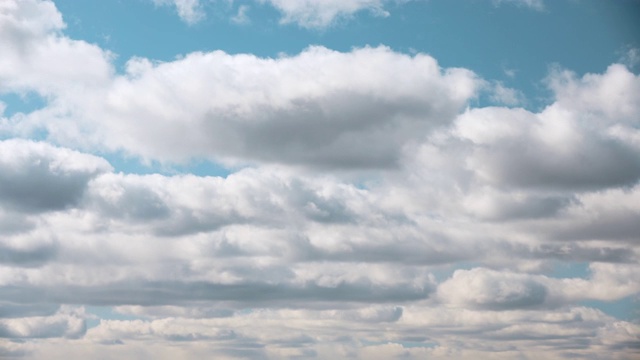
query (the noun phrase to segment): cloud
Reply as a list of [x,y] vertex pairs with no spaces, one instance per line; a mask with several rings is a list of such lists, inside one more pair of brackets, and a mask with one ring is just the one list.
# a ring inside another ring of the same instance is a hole
[[77,105],[83,108],[92,103],[99,106],[86,109],[85,128],[99,130],[110,149],[121,149],[146,158],[178,161],[194,157],[214,158],[225,161],[255,161],[330,168],[376,168],[393,167],[397,162],[402,147],[424,138],[432,128],[446,125],[475,93],[476,79],[475,74],[463,69],[440,69],[433,58],[422,54],[413,57],[397,53],[385,47],[355,49],[347,54],[320,47],[312,47],[297,55],[274,59],[258,58],[252,55],[230,55],[219,51],[210,53],[194,53],[174,62],[154,65],[144,59],[134,59],[128,63],[129,75],[117,78],[105,96],[101,92],[94,95],[101,97]]
[[240,5],[238,8],[236,15],[231,18],[231,22],[241,25],[250,23],[251,20],[249,18],[247,14],[250,10],[250,6],[246,5]]
[[524,192],[501,192],[489,187],[486,187],[473,192],[465,198],[464,205],[469,213],[486,220],[505,220],[541,218],[555,216],[572,203],[576,201],[572,196],[562,195],[535,195]]
[[621,57],[619,62],[626,65],[628,68],[633,69],[640,65],[640,48],[628,47]]
[[640,282],[634,281],[628,282],[625,274],[637,270],[639,266],[628,264],[622,265],[598,264],[591,264],[591,269],[593,273],[589,279],[575,278],[556,279],[541,275],[492,270],[481,268],[476,268],[469,270],[456,270],[451,278],[440,284],[437,291],[438,300],[449,306],[482,310],[503,310],[538,308],[559,307],[585,300],[601,300],[610,301],[617,300],[636,293],[640,290]]
[[110,53],[83,41],[72,40],[60,34],[65,25],[53,2],[49,1],[26,0],[22,1],[6,0],[0,7],[0,41],[3,51],[0,61],[0,93],[12,92],[25,93],[32,91],[47,97],[54,97],[60,93],[77,94],[88,87],[93,87],[108,80],[113,72]]
[[175,6],[179,16],[183,21],[190,25],[195,24],[203,20],[206,16],[201,3],[200,0],[152,0],[156,6]]
[[55,243],[50,243],[32,248],[18,248],[7,246],[0,244],[0,264],[14,266],[36,266],[53,259],[57,251],[57,247]]
[[57,313],[50,316],[35,316],[19,318],[0,319],[0,338],[18,339],[27,338],[56,338],[60,337],[73,338],[77,338],[83,335],[86,329],[82,315],[82,310],[78,311],[70,308],[63,308]]
[[233,316],[235,313],[234,309],[215,307],[198,307],[192,306],[188,307],[170,306],[119,306],[114,308],[117,313],[122,314],[139,317],[143,317],[155,319],[158,318],[176,317],[183,318],[212,318]]
[[2,210],[4,211],[0,211],[0,232],[3,236],[16,234],[32,230],[36,227],[36,225],[33,220],[23,214],[18,214],[12,211]]
[[320,284],[309,282],[301,286],[289,284],[272,284],[253,282],[238,282],[227,284],[208,282],[169,281],[158,282],[126,281],[109,285],[84,287],[65,284],[63,289],[50,287],[46,288],[23,287],[16,291],[10,288],[0,288],[0,292],[10,301],[27,303],[32,296],[48,302],[59,303],[78,303],[99,306],[115,306],[127,304],[146,306],[180,305],[193,302],[216,301],[230,302],[236,306],[277,306],[284,301],[290,304],[301,303],[310,304],[319,303],[319,305],[351,303],[399,303],[424,299],[429,296],[430,288],[411,287],[404,284],[393,285],[385,284],[376,284],[364,279],[352,282],[342,281],[336,284]]
[[4,319],[7,318],[36,317],[49,316],[53,315],[59,310],[59,306],[48,304],[24,304],[4,303],[0,305],[0,318]]
[[497,104],[501,104],[511,106],[521,105],[525,103],[525,98],[523,94],[519,91],[511,88],[506,87],[500,82],[495,83],[490,91],[492,92],[490,99]]
[[640,79],[622,65],[613,65],[603,74],[588,74],[579,80],[569,73],[553,74],[549,80],[558,100],[536,115],[523,109],[481,108],[469,110],[457,120],[457,135],[476,144],[470,166],[483,178],[496,184],[526,188],[560,188],[571,187],[575,189],[601,188],[633,185],[640,177],[640,164],[635,146],[620,138],[613,137],[607,134],[608,129],[625,124],[634,127],[638,120],[632,115],[640,112],[637,107]]
[[[260,4],[267,4],[278,10],[282,16],[280,20],[282,24],[294,23],[301,27],[309,29],[325,29],[344,19],[350,19],[357,13],[366,11],[375,16],[384,17],[391,15],[385,8],[386,3],[401,3],[408,0],[347,0],[340,1],[332,0],[328,1],[296,0],[255,0]],[[180,18],[189,25],[193,25],[203,20],[206,16],[202,0],[152,0],[156,6],[171,6],[175,7]],[[246,15],[250,5],[239,5],[237,14],[231,17],[232,23],[245,24],[250,21]]]
[[517,308],[528,308],[542,305],[546,299],[548,290],[545,285],[526,275],[498,273],[481,269],[473,269],[468,271],[458,270],[454,273],[452,278],[439,286],[438,294],[446,303],[479,309],[502,310]]
[[[93,45],[65,37],[61,17],[51,2],[3,2],[0,39],[6,46],[0,56],[3,93],[38,92],[46,101],[42,109],[0,119],[3,137],[38,135],[45,141],[0,140],[0,337],[0,354],[42,358],[172,358],[247,357],[389,358],[395,356],[441,358],[485,358],[489,352],[505,358],[619,357],[638,355],[637,326],[582,305],[589,301],[624,302],[640,294],[637,239],[640,208],[639,78],[626,67],[615,64],[597,74],[579,75],[554,67],[546,81],[553,95],[545,108],[472,107],[474,97],[488,95],[513,107],[518,94],[464,69],[444,69],[428,54],[406,55],[379,45],[342,52],[315,46],[296,54],[270,58],[220,52],[194,53],[163,63],[141,58],[130,59],[123,74],[115,73],[108,53]],[[228,177],[117,173],[105,159],[91,154],[118,151],[164,164],[201,158],[223,161],[234,170]],[[326,18],[314,18],[290,3],[278,3],[301,13],[286,21],[333,21],[361,10],[380,9],[388,2],[313,3]],[[562,267],[587,269],[586,274],[553,275]],[[113,315],[91,315],[89,306],[112,307]],[[64,60],[88,66],[78,75]]]
[[[12,44],[17,45],[27,39],[45,34],[53,30],[59,30],[65,27],[61,14],[57,10],[54,3],[50,1],[40,1],[29,0],[20,2],[14,1],[10,1],[4,2],[0,8],[2,12],[2,20],[0,23],[3,30],[3,41]],[[25,21],[18,20],[23,18]]]
[[[637,343],[637,328],[630,323],[618,322],[596,310],[578,307],[546,312],[519,311],[497,312],[474,311],[436,307],[411,307],[403,309],[404,315],[393,328],[377,328],[365,323],[342,320],[351,311],[338,312],[299,310],[273,310],[251,311],[229,318],[197,319],[172,318],[147,321],[135,320],[103,321],[96,327],[89,330],[83,341],[76,341],[74,349],[81,355],[97,351],[114,356],[130,353],[144,354],[159,359],[202,354],[230,355],[282,357],[298,354],[315,354],[320,358],[342,358],[353,355],[381,358],[398,355],[418,357],[424,355],[446,359],[453,355],[465,359],[481,356],[488,351],[504,354],[506,358],[521,357],[579,355],[585,357],[600,353],[624,358],[625,354],[634,354],[633,346]],[[62,355],[66,350],[43,342],[41,351],[49,350]],[[458,339],[464,334],[466,341],[462,344]],[[540,345],[524,347],[533,341]],[[366,311],[377,311],[372,307]]]
[[98,174],[111,170],[110,165],[103,159],[62,148],[57,148],[45,143],[39,143],[22,140],[6,140],[0,142],[0,197],[3,203],[3,207],[29,212],[39,212],[65,209],[77,203],[83,195],[89,181]]
[[309,0],[298,1],[292,0],[259,0],[262,2],[267,2],[277,9],[284,15],[280,22],[285,23],[290,23],[294,22],[303,27],[308,28],[324,28],[332,24],[340,18],[348,18],[360,11],[366,10],[377,16],[389,16],[388,12],[384,10],[384,4],[390,0],[358,0],[336,1],[334,0],[321,2]]

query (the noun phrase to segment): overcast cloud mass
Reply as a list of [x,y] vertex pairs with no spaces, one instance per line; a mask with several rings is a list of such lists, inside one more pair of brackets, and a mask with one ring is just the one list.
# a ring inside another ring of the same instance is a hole
[[[637,34],[640,9],[637,2],[512,0],[464,2],[405,0],[252,0],[132,0],[125,5],[99,1],[1,0],[0,5],[0,359],[284,359],[288,358],[355,359],[633,359],[640,358],[640,87]],[[587,24],[607,30],[607,38],[586,41],[588,35],[559,33],[556,40],[524,31],[516,39],[499,38],[495,49],[481,47],[469,32],[492,34],[491,26],[461,29],[464,39],[437,29],[466,26],[457,15],[474,8],[470,22],[496,18],[501,34],[522,31],[513,21],[551,26],[554,15],[570,28],[588,14]],[[143,25],[167,30],[147,33],[148,41],[136,42]],[[580,57],[591,46],[594,57]],[[87,8],[101,8],[98,18]]]

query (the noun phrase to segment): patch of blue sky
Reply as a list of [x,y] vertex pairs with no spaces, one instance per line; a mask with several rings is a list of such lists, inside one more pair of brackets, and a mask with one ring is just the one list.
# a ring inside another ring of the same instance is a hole
[[[122,72],[125,63],[133,57],[143,57],[160,61],[171,61],[178,57],[192,52],[222,50],[229,53],[250,53],[260,56],[276,56],[280,53],[293,49],[297,52],[307,46],[306,39],[295,40],[295,36],[287,36],[288,28],[280,28],[276,21],[265,25],[259,20],[272,18],[276,20],[278,15],[275,10],[264,6],[252,6],[252,15],[258,15],[250,26],[235,25],[229,21],[234,11],[229,5],[222,2],[216,3],[221,9],[212,9],[213,5],[206,7],[207,17],[199,23],[189,25],[180,20],[173,8],[168,6],[155,6],[150,0],[124,1],[108,1],[90,0],[79,2],[72,0],[56,0],[57,7],[64,15],[68,26],[65,33],[73,38],[86,40],[114,53],[116,57],[114,61],[117,69]],[[287,46],[274,46],[273,41]],[[294,28],[295,32],[303,32]],[[296,47],[296,42],[302,46]]]
[[588,262],[561,262],[559,261],[553,265],[553,269],[551,271],[548,275],[554,278],[588,278],[591,274]]
[[633,296],[629,296],[622,299],[614,301],[609,301],[589,300],[581,302],[580,305],[595,308],[612,317],[622,320],[636,323],[640,323],[640,298]]
[[145,161],[138,157],[127,155],[120,152],[113,153],[102,153],[98,155],[107,160],[111,165],[116,173],[135,174],[141,175],[148,174],[160,174],[170,176],[184,174],[192,174],[198,176],[207,176],[226,177],[235,171],[216,162],[203,159],[196,159],[183,163],[178,163],[162,164],[156,161]]
[[47,100],[35,92],[17,93],[8,92],[0,94],[0,102],[4,104],[2,113],[0,115],[8,117],[21,113],[28,113],[46,106]]
[[119,313],[112,308],[114,307],[100,306],[85,306],[85,312],[89,315],[86,321],[86,325],[88,329],[93,328],[99,325],[101,320],[124,320],[128,321],[133,320],[137,320],[142,319],[135,316],[124,314]]

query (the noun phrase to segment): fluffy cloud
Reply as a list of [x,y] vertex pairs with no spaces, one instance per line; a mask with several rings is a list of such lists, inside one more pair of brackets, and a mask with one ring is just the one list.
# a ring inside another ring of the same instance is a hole
[[27,338],[55,338],[59,337],[76,338],[84,335],[85,330],[85,324],[83,318],[82,310],[78,310],[67,308],[63,308],[57,313],[50,316],[33,316],[18,318],[0,319],[0,338],[20,339]]
[[[154,65],[143,59],[133,60],[128,64],[130,76],[118,78],[108,92],[103,107],[88,114],[97,124],[110,124],[105,130],[110,145],[149,158],[170,158],[178,160],[195,156],[233,160],[243,160],[345,168],[389,167],[396,163],[402,146],[420,140],[433,128],[447,123],[475,92],[476,80],[472,72],[461,69],[441,70],[433,58],[423,55],[412,57],[396,53],[385,47],[358,49],[346,54],[319,47],[313,47],[296,56],[273,59],[263,59],[248,55],[231,55],[220,52],[191,54],[176,62]],[[146,93],[146,97],[137,97],[137,93]]]
[[444,299],[446,303],[481,309],[501,309],[524,308],[539,306],[545,302],[548,290],[542,283],[526,275],[500,273],[483,271],[482,269],[476,269],[469,271],[457,270],[451,279],[439,286],[439,296]]
[[638,270],[638,265],[625,265],[593,264],[591,267],[592,275],[590,279],[575,278],[557,279],[541,275],[514,273],[477,268],[469,270],[456,270],[451,278],[441,284],[438,288],[438,298],[445,304],[456,307],[491,310],[502,310],[552,307],[565,305],[569,302],[576,302],[586,300],[603,300],[608,301],[617,300],[637,293],[640,289],[640,282],[627,280],[625,274]]
[[11,92],[24,93],[34,91],[44,96],[54,97],[62,93],[77,94],[85,89],[107,81],[112,74],[111,55],[98,47],[82,41],[72,40],[60,34],[65,25],[53,2],[32,0],[19,1],[9,0],[0,5],[0,46],[4,49],[0,61],[0,93]]
[[[276,357],[380,357],[481,358],[498,353],[507,358],[562,358],[566,356],[632,358],[638,355],[638,326],[584,306],[588,301],[625,302],[640,294],[637,239],[640,209],[640,147],[638,142],[640,78],[622,65],[613,65],[600,74],[577,75],[557,68],[546,79],[554,98],[541,111],[500,107],[470,107],[470,101],[490,85],[466,69],[443,69],[428,55],[407,56],[382,46],[342,52],[314,46],[296,55],[267,58],[218,52],[189,54],[175,61],[158,64],[143,58],[130,59],[125,74],[114,74],[108,54],[96,46],[64,37],[62,19],[51,2],[22,1],[0,4],[0,38],[7,50],[0,53],[1,92],[35,92],[45,97],[46,105],[38,111],[1,118],[1,128],[5,136],[27,135],[46,129],[47,141],[0,140],[0,352],[0,356],[91,358],[98,354],[113,358]],[[87,152],[107,148],[166,163],[204,157],[243,166],[226,177],[116,173],[106,160]],[[383,2],[326,3],[329,21],[361,9],[381,9]],[[559,264],[587,269],[587,274],[553,275]],[[76,73],[63,61],[67,55],[86,65],[86,72]],[[510,90],[496,85],[488,90],[509,103]],[[303,13],[286,21],[320,21]],[[283,10],[303,5],[275,1]],[[94,307],[109,307],[116,313],[106,316]]]
[[[118,306],[118,311],[150,320],[103,321],[80,340],[86,349],[116,343],[132,352],[150,339],[166,343],[194,342],[190,355],[204,342],[214,344],[200,350],[223,355],[267,356],[316,354],[322,357],[369,352],[385,343],[384,354],[463,356],[487,350],[483,344],[499,344],[506,340],[520,342],[509,350],[513,354],[563,354],[563,346],[574,346],[576,337],[584,339],[583,353],[626,352],[634,346],[634,326],[616,322],[595,310],[574,307],[566,320],[564,309],[586,300],[615,301],[639,293],[640,284],[631,280],[638,266],[618,264],[636,259],[618,255],[617,249],[579,245],[497,243],[469,237],[463,229],[447,230],[453,222],[429,221],[408,209],[399,213],[391,201],[395,197],[386,183],[362,190],[332,177],[308,178],[282,168],[278,175],[270,168],[242,170],[225,178],[186,176],[134,175],[113,174],[101,159],[68,150],[28,141],[9,141],[11,153],[28,155],[14,158],[12,168],[59,158],[77,158],[71,171],[89,170],[80,199],[44,212],[31,208],[39,226],[6,237],[4,245],[9,250],[31,238],[32,253],[6,251],[1,290],[7,312],[17,319],[3,322],[5,336],[13,338],[79,337],[86,315],[51,315],[52,310],[37,304],[74,304]],[[464,258],[495,266],[494,257],[480,255],[491,251],[493,256],[518,261],[565,259],[613,263],[592,263],[590,278],[555,279],[544,275],[485,269],[459,270],[438,285],[433,273],[443,262],[452,264]],[[47,246],[46,234],[57,234],[53,256],[35,259],[37,251]],[[26,345],[4,350],[13,353],[36,354],[51,345],[43,344],[35,350]],[[284,331],[276,337],[268,336],[284,319],[297,330],[296,334]],[[370,332],[370,324],[394,324],[388,331]],[[491,222],[464,225],[474,232],[493,226]],[[451,340],[463,333],[471,340],[463,348]],[[547,348],[534,349],[526,345],[530,341],[548,341]],[[417,336],[426,323],[438,332]],[[43,177],[56,175],[58,167],[46,166]],[[345,334],[326,339],[337,328],[345,328]],[[328,343],[337,346],[338,353],[327,350]],[[588,196],[611,197],[611,191]],[[581,194],[579,206],[590,206]],[[592,200],[594,205],[603,206],[604,200]],[[264,328],[254,328],[258,317]],[[533,221],[554,221],[536,216]],[[618,339],[605,341],[599,334]],[[34,261],[19,264],[30,255]],[[25,211],[10,206],[6,211]],[[173,227],[192,231],[169,231]],[[253,309],[248,316],[242,310]],[[469,323],[475,327],[472,337]]]
[[[441,69],[433,58],[426,55],[406,56],[384,47],[356,49],[346,54],[319,47],[312,47],[298,55],[273,59],[258,58],[251,55],[230,55],[222,52],[194,53],[174,62],[155,64],[146,59],[131,59],[127,66],[128,74],[108,79],[111,70],[104,53],[90,44],[69,40],[48,28],[33,40],[39,45],[49,43],[74,44],[71,48],[92,50],[78,53],[64,52],[85,64],[92,74],[68,74],[69,62],[51,61],[52,55],[33,51],[25,52],[31,61],[15,61],[15,65],[47,63],[47,68],[34,67],[9,73],[18,82],[33,77],[33,82],[23,84],[24,89],[48,94],[49,87],[59,86],[64,89],[53,93],[55,102],[41,112],[4,120],[6,130],[21,133],[45,130],[52,140],[84,146],[106,146],[150,159],[186,160],[193,157],[213,158],[218,160],[250,162],[255,161],[335,168],[375,168],[396,166],[402,147],[422,140],[434,127],[447,125],[476,92],[478,81],[473,73],[464,69]],[[12,12],[8,18],[16,22],[27,15]],[[19,51],[12,51],[2,58],[18,57]],[[82,77],[82,81],[75,81],[74,76]],[[66,50],[66,45],[53,48]]]
[[[487,350],[503,354],[505,358],[528,357],[562,358],[569,355],[594,356],[593,350],[612,358],[623,359],[636,355],[637,331],[631,324],[617,321],[593,309],[577,307],[543,313],[530,311],[486,312],[430,307],[404,308],[402,317],[395,322],[393,328],[387,325],[372,328],[370,323],[355,320],[351,310],[341,312],[329,311],[287,310],[251,311],[233,317],[204,319],[170,318],[151,320],[108,320],[89,330],[83,340],[74,340],[74,346],[64,349],[49,341],[41,341],[41,348],[32,354],[36,357],[46,351],[50,354],[83,356],[98,351],[110,358],[132,353],[161,359],[182,356],[213,354],[222,357],[296,357],[342,358],[353,356],[372,358],[387,358],[391,356],[448,358],[452,356],[467,359],[485,355]],[[377,313],[395,310],[374,307],[363,309],[360,313]],[[459,339],[463,334],[467,340],[462,344]]]
[[308,167],[355,169],[396,167],[403,148],[423,140],[432,129],[449,124],[457,113],[476,92],[478,81],[473,73],[464,69],[441,69],[433,58],[426,55],[406,56],[384,47],[356,49],[346,54],[319,47],[311,47],[297,56],[268,59],[247,55],[231,55],[220,52],[190,54],[181,60],[155,65],[144,59],[133,59],[128,64],[128,75],[114,78],[108,87],[86,88],[83,94],[61,92],[52,106],[37,113],[5,119],[5,129],[21,133],[45,130],[54,141],[85,146],[105,146],[149,159],[184,161],[194,157],[222,160],[233,163],[260,162],[287,164]]
[[38,143],[20,140],[0,141],[0,197],[4,207],[13,208],[26,211],[44,211],[61,209],[71,206],[81,198],[90,179],[103,172],[111,170],[110,165],[103,159],[62,148],[57,148],[45,143]]
[[617,127],[634,128],[637,124],[637,107],[640,79],[621,65],[610,66],[604,75],[587,75],[579,82],[570,78],[564,84],[557,84],[562,79],[552,78],[553,86],[558,100],[539,114],[534,114],[522,109],[486,108],[469,110],[457,120],[457,129],[459,136],[477,145],[471,160],[471,167],[482,177],[491,182],[508,186],[554,188],[572,187],[577,189],[611,187],[634,184],[640,176],[640,162],[637,156],[637,147],[622,138],[610,135]]

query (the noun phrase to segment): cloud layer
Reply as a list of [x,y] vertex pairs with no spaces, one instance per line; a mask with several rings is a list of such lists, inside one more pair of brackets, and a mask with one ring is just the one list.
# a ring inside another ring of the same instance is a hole
[[[45,99],[42,109],[0,117],[0,357],[53,358],[287,358],[564,358],[569,357],[629,359],[639,356],[637,313],[630,320],[605,314],[589,304],[635,302],[640,292],[638,235],[640,231],[640,77],[620,63],[582,77],[566,69],[552,69],[546,81],[553,99],[538,111],[521,108],[472,106],[477,98],[496,89],[469,69],[443,68],[428,54],[405,55],[382,45],[340,52],[316,46],[295,55],[268,58],[221,52],[196,52],[163,64],[142,57],[128,60],[125,73],[116,73],[108,51],[64,35],[62,18],[52,2],[24,0],[0,4],[0,92],[4,94],[37,94]],[[234,169],[227,177],[187,175],[131,174],[119,172],[103,157],[116,152],[168,164],[196,159],[218,160]],[[312,16],[294,9],[302,3],[272,2],[275,6],[319,25],[361,9],[382,11],[383,2],[342,2],[332,10],[315,9]]]

